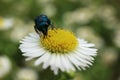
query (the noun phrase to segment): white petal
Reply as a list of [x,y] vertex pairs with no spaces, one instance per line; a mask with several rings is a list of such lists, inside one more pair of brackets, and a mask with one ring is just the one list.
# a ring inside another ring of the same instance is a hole
[[64,55],[61,55],[60,58],[63,65],[66,71],[69,72],[69,67],[66,61],[65,62],[65,58]]
[[46,51],[40,53],[36,53],[30,54],[24,53],[23,56],[31,57],[36,58],[34,57],[38,57],[44,54],[45,52]]
[[37,38],[35,41],[34,39],[34,41],[26,38],[24,39],[23,39],[19,42],[22,43],[27,42],[31,43],[38,42]]
[[28,61],[33,59],[35,57],[28,57],[24,60]]
[[95,45],[91,43],[87,44],[80,45],[83,47],[94,47]]
[[61,58],[61,54],[58,53],[56,56],[56,62],[55,60],[56,66],[57,67],[62,71],[65,71],[65,68],[62,63]]
[[40,65],[43,61],[45,57],[44,56],[43,54],[42,56],[37,59],[34,64],[36,66]]
[[81,56],[81,57],[75,54],[74,54],[76,58],[77,59],[84,64],[88,64],[91,65],[93,64],[89,61],[85,59]]
[[27,41],[30,41],[34,42],[38,41],[38,39],[28,36],[26,36],[25,39],[21,40],[25,42]]
[[34,41],[33,41],[29,39],[23,39],[19,42],[22,43],[38,43],[40,39],[39,37],[38,39],[37,39]]
[[95,59],[93,57],[89,55],[85,55],[81,53],[79,52],[81,51],[75,51],[75,54],[78,55],[78,56],[83,58],[84,59],[88,60],[89,61],[91,62]]
[[38,34],[34,33],[29,33],[30,36],[34,38],[40,38]]
[[78,39],[80,38],[76,39],[79,40],[77,41],[81,43],[79,44],[86,44],[88,42],[82,39]]
[[42,56],[46,57],[44,59],[43,68],[45,69],[49,66],[49,62],[51,58],[51,53],[47,52],[46,53],[46,54]]
[[78,68],[78,66],[82,68],[83,70],[86,66],[87,67],[89,66],[79,57],[73,53],[69,56],[69,59],[73,59],[71,60],[74,65]]
[[69,56],[67,56],[69,60],[70,60],[72,64],[76,66],[77,69],[81,70],[79,66],[80,66],[84,65],[82,64],[70,54],[67,55]]
[[95,45],[91,43],[86,43],[88,42],[82,39],[78,39],[78,43],[79,43],[81,47],[94,47]]
[[89,48],[78,46],[77,51],[81,51],[79,52],[85,55],[89,55],[94,56],[98,55],[96,53],[97,49]]
[[73,65],[68,58],[66,54],[65,54],[64,58],[68,66],[69,66],[71,70],[75,71],[75,69]]
[[33,47],[25,48],[24,47],[20,47],[22,52],[30,53],[37,52],[42,52],[44,49],[37,46]]
[[97,50],[97,49],[84,47],[81,46],[80,48],[86,50],[87,51],[96,52]]
[[51,53],[51,58],[49,62],[49,66],[50,64],[52,71],[54,68],[55,67],[56,67],[55,63],[56,59],[56,55],[53,53],[52,55]]
[[40,40],[40,38],[38,34],[34,33],[30,33],[28,37],[27,35],[24,39],[23,38],[21,42],[20,40],[20,43],[25,42],[36,42]]
[[23,48],[32,47],[39,46],[39,44],[35,43],[31,44],[33,43],[28,44],[30,43],[23,43],[25,44],[21,44],[20,47],[25,47]]
[[[59,55],[57,54],[55,58],[55,59],[54,63],[55,62],[54,66],[60,68],[63,72],[66,68],[66,71],[70,71],[71,70],[75,71],[75,69],[71,62],[69,61],[67,55],[63,54]],[[61,62],[62,59],[62,64]],[[64,59],[64,63],[63,61]],[[61,57],[58,57],[59,56]],[[60,59],[61,59],[61,60],[60,61]],[[63,68],[63,66],[64,66],[64,67]]]

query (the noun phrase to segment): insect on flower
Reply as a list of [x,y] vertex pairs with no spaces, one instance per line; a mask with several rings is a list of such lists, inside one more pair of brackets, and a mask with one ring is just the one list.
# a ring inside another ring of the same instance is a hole
[[[48,29],[50,25],[53,28],[53,26],[49,18],[45,15],[39,15],[35,20],[35,29],[37,33],[31,33],[19,42],[21,43],[19,47],[19,48],[23,53],[22,55],[26,57],[26,60],[29,60],[36,59],[34,63],[35,67],[36,66],[42,65],[42,68],[45,69],[50,68],[54,73],[56,75],[60,72],[58,71],[67,72],[81,70],[85,70],[90,66],[91,66],[94,61],[94,58],[97,54],[97,49],[95,48],[95,44],[91,43],[89,43],[85,40],[80,38],[78,38],[71,32],[67,30],[62,29]],[[41,35],[40,33],[44,34],[43,35],[43,37],[39,36]]]
[[37,16],[34,21],[35,23],[35,24],[34,28],[36,32],[40,35],[41,31],[43,35],[46,36],[47,36],[48,31],[48,27],[51,26],[53,30],[54,27],[51,21],[47,16],[42,14],[42,15]]

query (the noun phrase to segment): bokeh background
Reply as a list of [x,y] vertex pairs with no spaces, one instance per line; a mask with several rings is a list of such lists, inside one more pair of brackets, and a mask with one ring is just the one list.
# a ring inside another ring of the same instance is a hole
[[[120,80],[120,0],[0,0],[0,80]],[[18,48],[20,43],[19,42],[21,39],[29,33],[34,31],[34,20],[36,16],[40,15],[41,14],[46,14],[53,22],[55,26],[55,27],[60,28],[66,29],[72,31],[78,37],[83,38],[86,40],[95,44],[97,49],[98,49],[98,54],[93,65],[88,69],[85,71],[78,71],[69,73],[62,73],[56,76],[50,71],[48,70],[44,70],[40,67],[42,66],[36,67],[34,67],[33,62],[33,61],[26,62],[24,57],[23,57],[21,52]]]

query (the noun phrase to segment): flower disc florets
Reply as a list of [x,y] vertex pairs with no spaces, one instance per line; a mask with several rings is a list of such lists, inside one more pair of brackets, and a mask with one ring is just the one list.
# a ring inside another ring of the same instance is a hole
[[75,49],[78,43],[76,37],[72,34],[74,33],[65,30],[59,29],[53,29],[55,30],[50,30],[48,31],[48,35],[44,37],[42,36],[40,40],[43,46],[44,47],[51,52],[56,53],[66,53]]

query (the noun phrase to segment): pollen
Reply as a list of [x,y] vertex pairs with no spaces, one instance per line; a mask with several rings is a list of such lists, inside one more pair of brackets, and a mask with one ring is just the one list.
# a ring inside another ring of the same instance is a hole
[[50,52],[55,53],[67,53],[74,50],[76,47],[78,43],[77,39],[76,38],[72,32],[65,30],[59,29],[55,29],[51,30],[52,29],[48,30],[48,35],[44,37],[42,36],[40,40],[41,43],[43,47],[50,51]]

